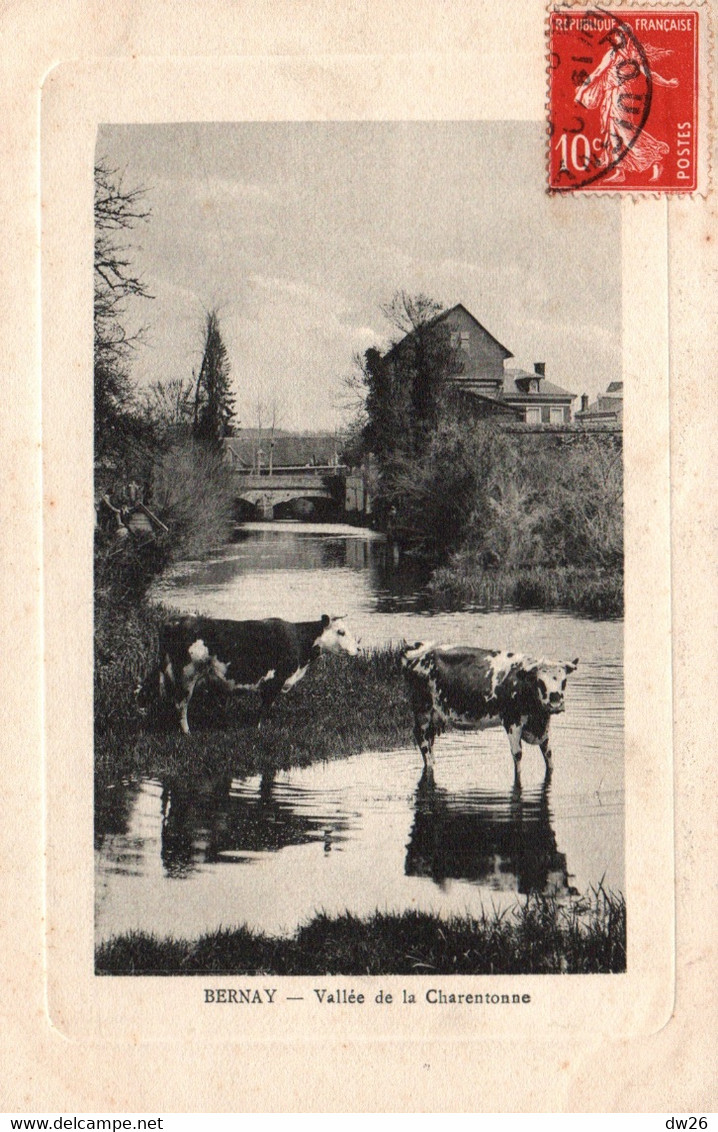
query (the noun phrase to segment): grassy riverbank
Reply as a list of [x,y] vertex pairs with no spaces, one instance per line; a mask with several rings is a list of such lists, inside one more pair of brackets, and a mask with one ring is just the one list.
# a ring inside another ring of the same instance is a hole
[[423,912],[378,913],[363,919],[347,914],[335,917],[319,914],[289,938],[268,937],[243,928],[208,933],[195,941],[162,939],[140,932],[119,936],[97,948],[96,973],[102,975],[195,975],[218,974],[267,975],[448,975],[615,973],[626,968],[626,918],[624,897],[599,890],[583,900],[564,905],[543,896],[518,901],[513,911],[444,919]]
[[[142,719],[133,690],[156,661],[156,625],[168,611],[145,604],[105,626],[100,642],[104,649],[96,666],[95,704],[96,722],[96,772],[98,787],[122,777],[199,774],[205,771],[250,774],[344,757],[370,749],[391,749],[411,744],[411,715],[400,668],[398,650],[385,649],[366,652],[355,658],[323,657],[313,665],[297,689],[279,698],[260,731],[254,726],[260,701],[254,694],[229,697],[197,691],[190,706],[190,736],[180,734],[176,713],[155,721]],[[122,648],[111,649],[111,639],[122,638]]]
[[466,604],[494,607],[507,606],[548,610],[562,609],[602,618],[622,617],[624,609],[623,576],[619,569],[604,570],[595,568],[564,567],[486,570],[470,556],[457,556],[456,560],[434,572],[428,586],[428,592],[435,601],[450,608],[458,608]]

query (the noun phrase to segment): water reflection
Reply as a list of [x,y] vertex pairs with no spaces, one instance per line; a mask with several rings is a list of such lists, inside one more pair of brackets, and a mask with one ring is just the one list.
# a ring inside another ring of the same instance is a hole
[[175,878],[185,878],[204,865],[250,863],[260,854],[277,852],[287,847],[323,840],[325,853],[336,843],[346,825],[345,818],[318,810],[313,813],[300,812],[291,800],[277,795],[274,772],[263,773],[256,786],[253,780],[238,780],[224,774],[197,779],[168,779],[162,788],[161,858],[166,875]]
[[[192,937],[218,926],[242,922],[268,934],[285,935],[319,911],[370,915],[378,908],[417,908],[443,915],[480,914],[483,906],[512,907],[517,893],[581,893],[604,876],[608,887],[623,888],[623,706],[622,625],[556,613],[510,610],[441,611],[430,603],[421,568],[406,556],[395,562],[385,542],[373,533],[342,527],[276,523],[245,528],[236,542],[201,562],[177,564],[152,588],[154,597],[186,612],[233,618],[283,617],[298,621],[328,613],[344,613],[367,649],[406,639],[511,648],[539,656],[581,656],[581,664],[571,683],[569,708],[552,726],[556,763],[552,783],[542,783],[543,765],[537,748],[526,749],[523,790],[511,789],[511,762],[504,735],[489,731],[476,738],[459,733],[442,736],[434,787],[417,783],[421,759],[407,732],[405,750],[372,753],[241,779],[206,772],[97,789],[97,938],[135,929]],[[211,724],[219,724],[215,702]]]
[[98,780],[95,784],[94,799],[94,842],[96,850],[102,849],[103,839],[127,835],[132,811],[135,804],[139,788],[136,784],[121,781],[117,783],[107,783]]
[[[236,530],[234,542],[209,559],[176,565],[153,586],[153,597],[162,600],[182,598],[183,591],[194,610],[199,606],[216,615],[221,610],[210,608],[231,592],[239,594],[239,584],[243,604],[257,605],[257,615],[287,615],[275,605],[280,591],[305,592],[314,596],[323,590],[333,593],[343,608],[354,610],[357,597],[364,605],[366,598],[377,613],[430,610],[433,604],[425,592],[428,570],[409,556],[398,558],[384,539],[373,532],[328,525],[322,528],[306,527],[298,523],[275,523],[266,530],[259,524],[250,524]],[[292,613],[294,620],[307,616],[314,603],[310,599],[306,608]],[[272,609],[266,604],[272,594]]]
[[509,793],[475,790],[453,793],[435,786],[434,781],[423,774],[415,794],[415,814],[406,854],[405,871],[407,876],[429,877],[442,887],[448,879],[466,880],[500,891],[516,891],[522,894],[535,893],[560,897],[576,894],[577,890],[570,884],[566,856],[558,850],[549,803],[551,778],[547,775],[541,786],[523,790],[518,779]]

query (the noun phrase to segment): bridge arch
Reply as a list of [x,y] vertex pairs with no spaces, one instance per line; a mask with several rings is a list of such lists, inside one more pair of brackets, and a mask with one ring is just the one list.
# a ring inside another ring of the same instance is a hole
[[287,505],[295,505],[295,510],[301,512],[303,502],[308,503],[310,511],[320,511],[327,515],[344,510],[345,482],[348,469],[342,467],[330,466],[329,467],[289,468],[275,468],[271,472],[260,474],[243,471],[235,471],[236,497],[238,505],[251,506],[259,517],[266,519],[274,518],[277,507],[284,511]]

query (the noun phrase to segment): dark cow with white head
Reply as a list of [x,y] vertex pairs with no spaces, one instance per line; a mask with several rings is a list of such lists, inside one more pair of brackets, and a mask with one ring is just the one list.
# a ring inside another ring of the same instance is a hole
[[295,623],[276,618],[250,621],[225,620],[188,616],[177,618],[164,624],[160,630],[159,697],[174,702],[182,731],[189,734],[188,707],[194,691],[202,683],[216,686],[228,692],[257,691],[261,697],[260,723],[280,693],[289,691],[305,674],[311,662],[323,652],[356,656],[359,645],[346,627],[342,618],[323,615],[319,621]]
[[540,746],[548,773],[552,768],[549,728],[551,716],[565,710],[564,698],[567,678],[577,667],[578,658],[570,662],[538,660],[520,654],[463,646],[446,646],[418,642],[403,649],[402,664],[410,692],[414,716],[414,735],[424,760],[426,771],[433,774],[433,746],[435,738],[449,727],[480,729],[502,725],[507,731],[516,774],[520,771],[523,741]]

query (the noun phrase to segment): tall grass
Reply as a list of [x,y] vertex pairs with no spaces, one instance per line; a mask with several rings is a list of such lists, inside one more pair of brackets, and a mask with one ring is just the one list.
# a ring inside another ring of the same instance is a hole
[[204,975],[208,974],[281,975],[419,975],[574,974],[623,972],[626,968],[626,911],[624,897],[598,888],[582,899],[564,905],[552,898],[534,896],[519,900],[511,911],[444,919],[425,912],[378,913],[363,919],[347,913],[333,918],[320,913],[289,938],[273,938],[242,928],[210,932],[196,940],[165,939],[139,932],[119,936],[98,947],[95,972],[102,975]]
[[493,607],[510,606],[520,608],[563,609],[603,618],[623,616],[623,575],[621,571],[587,567],[556,566],[550,568],[537,566],[524,569],[485,569],[477,555],[464,554],[455,556],[450,563],[434,572],[428,586],[429,593],[437,603],[452,606],[471,604]]
[[116,732],[127,734],[138,728],[141,718],[138,708],[137,690],[156,664],[158,655],[158,630],[168,611],[141,599],[135,602],[117,602],[109,597],[95,601],[94,648],[94,706],[95,732],[98,737]]

